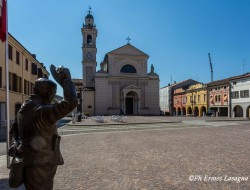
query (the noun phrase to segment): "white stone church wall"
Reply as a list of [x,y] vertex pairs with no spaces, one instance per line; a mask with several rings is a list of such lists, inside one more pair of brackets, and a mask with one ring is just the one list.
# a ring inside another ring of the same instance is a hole
[[159,95],[159,80],[149,80],[147,86],[145,86],[145,104],[146,102],[145,107],[149,109],[142,110],[142,114],[156,115],[160,115]]
[[83,98],[82,96],[83,101],[82,110],[86,116],[86,114],[93,115],[94,115],[94,95],[95,95],[94,91],[87,91],[83,93]]
[[108,82],[106,78],[95,78],[95,115],[106,115],[108,114],[109,100],[109,95]]

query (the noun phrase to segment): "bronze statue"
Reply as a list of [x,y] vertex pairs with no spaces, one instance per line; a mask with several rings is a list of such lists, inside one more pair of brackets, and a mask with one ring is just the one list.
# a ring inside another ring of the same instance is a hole
[[[56,84],[51,80],[44,78],[37,79],[34,88],[34,92],[23,104],[20,110],[18,111],[16,119],[10,130],[10,146],[9,155],[21,160],[16,160],[20,165],[18,169],[22,168],[20,163],[23,163],[23,172],[19,175],[15,171],[15,167],[13,169],[10,173],[10,180],[14,181],[13,186],[16,186],[15,180],[20,180],[17,178],[22,178],[26,190],[49,190],[53,189],[53,181],[58,165],[62,165],[64,162],[59,148],[60,142],[60,137],[57,131],[56,122],[70,113],[77,105],[77,98],[74,85],[71,79],[70,71],[62,66],[57,68],[52,64],[50,68],[53,77],[62,87],[64,91],[64,100],[54,104],[51,103],[55,96],[56,92]],[[15,166],[14,161],[12,161],[13,166]],[[24,177],[19,177],[22,173]]]

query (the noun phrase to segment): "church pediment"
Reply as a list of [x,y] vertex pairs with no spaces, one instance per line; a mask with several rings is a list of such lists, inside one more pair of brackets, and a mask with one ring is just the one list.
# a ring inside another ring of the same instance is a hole
[[125,45],[110,52],[107,54],[123,55],[131,55],[140,56],[144,56],[148,58],[149,56],[140,50],[136,48],[130,44],[126,44],[128,45]]
[[132,89],[139,89],[141,88],[133,84],[132,84],[130,85],[129,85],[123,88],[123,90],[127,89],[131,90]]

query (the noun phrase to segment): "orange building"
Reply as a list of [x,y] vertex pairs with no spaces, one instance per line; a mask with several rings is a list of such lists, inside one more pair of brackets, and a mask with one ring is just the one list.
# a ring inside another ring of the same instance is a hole
[[[9,92],[10,106],[9,104],[10,112],[10,120],[14,120],[15,116],[21,105],[28,97],[33,91],[34,84],[36,79],[41,77],[48,78],[49,74],[44,65],[37,60],[35,54],[31,54],[25,47],[10,34],[9,33],[8,40],[9,76]],[[6,120],[6,83],[5,78],[6,80],[5,73],[6,70],[5,65],[5,41],[3,44],[0,40],[0,121]]]

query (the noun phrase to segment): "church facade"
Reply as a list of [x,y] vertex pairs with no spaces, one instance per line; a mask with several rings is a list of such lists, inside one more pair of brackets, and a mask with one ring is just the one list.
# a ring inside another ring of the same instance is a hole
[[129,43],[125,45],[107,53],[104,57],[104,59],[100,64],[100,69],[96,71],[97,64],[96,57],[97,49],[96,45],[97,31],[96,27],[94,23],[94,18],[90,11],[85,18],[85,22],[82,29],[81,28],[83,38],[82,53],[83,79],[78,81],[82,81],[83,86],[79,88],[79,82],[76,90],[80,92],[81,100],[81,112],[88,113],[91,115],[160,115],[159,100],[159,76],[154,71],[153,64],[149,72],[147,71],[148,65],[148,60],[149,56]]

